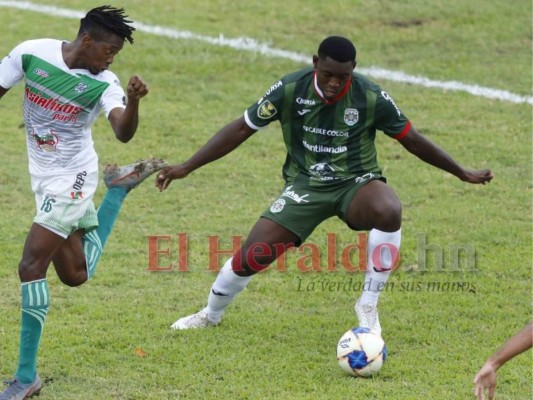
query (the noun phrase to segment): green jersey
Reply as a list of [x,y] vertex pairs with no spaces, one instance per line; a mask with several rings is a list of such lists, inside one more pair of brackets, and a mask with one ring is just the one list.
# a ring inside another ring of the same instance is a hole
[[354,73],[341,94],[335,101],[326,101],[318,87],[313,67],[307,67],[284,77],[270,87],[264,96],[246,110],[244,116],[247,124],[253,129],[259,130],[276,120],[280,122],[287,151],[287,156],[283,168],[283,177],[287,182],[314,187],[333,185],[371,173],[382,174],[377,162],[377,155],[374,141],[377,129],[394,138],[400,138],[407,134],[410,124],[391,97],[377,85],[358,73]]

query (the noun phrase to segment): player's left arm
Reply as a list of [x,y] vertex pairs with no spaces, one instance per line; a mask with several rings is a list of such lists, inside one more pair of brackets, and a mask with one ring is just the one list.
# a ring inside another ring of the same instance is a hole
[[452,174],[463,181],[475,184],[484,184],[492,180],[493,175],[490,169],[470,170],[464,168],[457,163],[448,153],[417,131],[415,127],[411,125],[406,135],[398,140],[404,148],[425,162]]
[[138,76],[134,76],[130,78],[127,87],[127,103],[125,108],[119,107],[115,107],[109,114],[108,118],[117,139],[124,143],[126,143],[132,139],[138,126],[138,115],[140,99],[148,94],[148,87],[144,81]]

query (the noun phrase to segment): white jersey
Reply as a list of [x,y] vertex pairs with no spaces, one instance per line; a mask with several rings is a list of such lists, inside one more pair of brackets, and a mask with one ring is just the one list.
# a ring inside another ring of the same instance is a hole
[[125,94],[116,75],[109,71],[104,71],[95,76],[85,69],[69,69],[62,56],[62,41],[53,39],[38,39],[23,42],[16,47],[0,62],[0,86],[7,89],[24,79],[25,83],[23,110],[27,141],[27,147],[30,173],[34,176],[48,176],[64,172],[84,171],[93,172],[98,170],[98,159],[95,151],[90,128],[102,110],[106,116],[116,107],[125,107]]

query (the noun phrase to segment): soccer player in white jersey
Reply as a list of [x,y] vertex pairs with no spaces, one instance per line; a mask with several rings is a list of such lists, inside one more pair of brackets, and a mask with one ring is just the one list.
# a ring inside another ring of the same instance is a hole
[[116,76],[108,69],[126,41],[133,43],[132,33],[135,29],[124,13],[124,9],[102,6],[91,10],[81,19],[79,31],[74,41],[47,39],[28,40],[18,45],[0,62],[0,99],[20,80],[25,83],[23,112],[32,189],[35,195],[37,212],[27,236],[18,270],[22,289],[22,308],[19,361],[14,377],[0,395],[0,400],[16,400],[29,398],[41,390],[41,380],[37,372],[36,363],[39,344],[50,301],[49,289],[46,276],[50,263],[54,265],[56,272],[63,283],[72,287],[80,285],[93,276],[98,261],[127,193],[154,172],[165,166],[164,161],[153,159],[140,161],[123,167],[108,165],[104,172],[104,181],[108,189],[100,207],[96,210],[93,202],[98,180],[98,158],[93,145],[91,126],[101,112],[105,114],[117,139],[124,143],[130,142],[136,132],[140,99],[148,93],[147,84],[137,76],[130,77],[125,94]]

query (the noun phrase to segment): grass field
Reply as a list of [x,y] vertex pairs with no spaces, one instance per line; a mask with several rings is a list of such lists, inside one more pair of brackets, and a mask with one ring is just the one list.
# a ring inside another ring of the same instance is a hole
[[[377,78],[416,127],[468,168],[491,168],[496,178],[487,186],[468,185],[412,157],[395,141],[378,137],[379,159],[389,182],[403,201],[404,215],[401,267],[390,277],[391,286],[380,298],[380,318],[390,355],[380,374],[370,379],[350,378],[338,367],[334,352],[338,338],[357,323],[352,309],[364,275],[343,270],[306,272],[301,268],[305,252],[290,254],[285,272],[273,268],[257,277],[229,308],[222,325],[216,329],[173,333],[168,327],[177,318],[203,308],[215,272],[210,272],[209,245],[218,236],[220,250],[231,249],[233,236],[245,236],[261,212],[275,199],[282,186],[280,170],[285,155],[279,127],[273,126],[253,137],[234,153],[198,171],[159,194],[151,180],[129,194],[93,281],[76,289],[64,287],[50,269],[51,306],[39,352],[39,372],[45,383],[40,399],[368,399],[472,399],[473,377],[488,356],[532,318],[532,104],[493,99],[460,91],[433,88]],[[174,162],[185,160],[223,125],[239,115],[281,76],[305,64],[291,59],[209,43],[205,38],[250,38],[274,48],[311,57],[324,36],[341,33],[357,43],[359,68],[369,70],[375,67],[444,82],[461,82],[527,97],[532,95],[532,2],[410,0],[398,2],[348,0],[270,1],[132,0],[112,3],[125,8],[135,21],[199,35],[187,40],[138,31],[133,46],[126,46],[111,69],[126,83],[131,74],[139,74],[149,83],[151,92],[142,104],[141,126],[134,141],[126,145],[116,142],[105,118],[100,118],[92,130],[102,166],[113,161],[122,164],[153,155]],[[0,377],[11,378],[17,363],[21,292],[16,268],[35,207],[29,183],[21,110],[22,86],[17,86],[0,101],[3,172],[0,176],[0,255]],[[73,39],[79,25],[76,19],[11,8],[0,1],[0,57],[24,39],[42,37]],[[500,371],[496,398],[512,400],[533,398],[532,351],[511,360]],[[325,269],[328,235],[336,234],[337,252],[360,238],[337,219],[326,220],[307,241],[319,247]],[[160,256],[159,265],[172,264],[171,272],[149,272],[149,236],[172,236],[170,257]],[[60,0],[37,3],[83,12],[99,4],[92,1]],[[179,236],[188,238],[186,272],[178,272]],[[103,184],[98,191],[97,204],[104,193]]]

